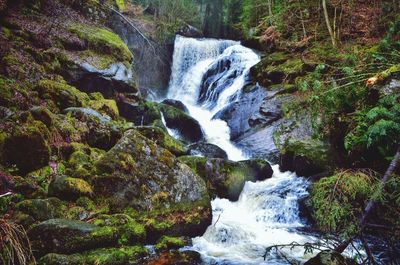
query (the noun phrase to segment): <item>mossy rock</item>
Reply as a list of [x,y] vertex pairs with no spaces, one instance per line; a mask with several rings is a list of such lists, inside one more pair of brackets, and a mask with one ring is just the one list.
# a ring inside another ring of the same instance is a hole
[[3,149],[4,154],[2,156],[5,163],[9,165],[16,165],[19,171],[23,174],[40,168],[47,165],[50,159],[50,155],[51,153],[49,145],[45,138],[49,136],[49,132],[44,124],[38,120],[20,125],[16,125],[11,135],[7,135],[4,140]]
[[238,199],[246,181],[255,181],[264,180],[271,177],[274,172],[268,162],[261,160],[250,160],[237,162],[216,158],[212,159],[203,157],[189,156],[183,156],[178,158],[178,160],[186,164],[194,170],[198,174],[207,181],[207,186],[212,197],[226,198],[235,201]]
[[[196,175],[186,166],[176,161],[175,156],[165,149],[159,146],[153,141],[146,138],[136,130],[128,130],[115,146],[99,159],[95,164],[97,176],[93,180],[96,194],[111,197],[114,201],[115,207],[120,208],[130,206],[136,209],[149,209],[159,206],[168,207],[168,205],[179,203],[191,203],[208,197],[204,182],[200,177]],[[166,194],[162,199],[155,199],[156,194]]]
[[61,199],[74,200],[82,196],[88,196],[88,197],[92,196],[93,192],[91,185],[84,180],[76,178],[61,176],[56,176],[54,180],[50,183],[48,192],[49,196],[53,196],[57,197]]
[[30,109],[30,112],[35,120],[41,121],[44,124],[49,128],[53,125],[54,121],[54,114],[49,110],[45,107],[38,107],[38,106]]
[[117,119],[119,116],[119,111],[116,104],[115,100],[109,99],[98,99],[96,100],[92,100],[89,102],[89,106],[93,109],[99,112],[99,113],[107,115],[114,119]]
[[261,85],[266,86],[274,85],[283,83],[284,81],[289,82],[293,82],[296,77],[303,75],[305,71],[304,64],[302,60],[297,58],[292,58],[292,55],[279,52],[270,54],[262,59],[258,64],[251,68],[251,74],[252,78],[259,82]]
[[112,32],[106,29],[76,23],[69,26],[69,31],[75,34],[86,42],[89,49],[96,51],[101,52],[115,56],[115,58],[121,62],[125,62],[125,63],[129,64],[133,61],[133,56],[131,52],[125,43],[121,40],[119,36]]
[[129,121],[133,122],[137,126],[155,126],[165,128],[161,121],[161,113],[158,107],[157,103],[146,101],[142,102],[138,102],[137,104],[132,103],[123,101],[118,101],[117,105],[120,112],[120,115]]
[[332,251],[322,251],[315,257],[303,264],[306,265],[355,265],[358,263],[353,260],[344,257],[339,253]]
[[199,142],[204,139],[204,134],[200,125],[199,122],[181,110],[169,105],[161,104],[160,103],[159,107],[164,117],[167,127],[177,130],[184,141],[191,143]]
[[71,143],[72,152],[68,159],[67,169],[66,173],[74,177],[86,179],[89,179],[93,172],[95,163],[106,151],[99,149],[90,147],[90,146],[79,143]]
[[161,251],[165,250],[178,249],[185,246],[185,242],[184,239],[176,237],[164,236],[160,238],[154,247],[156,251]]
[[43,221],[56,218],[61,218],[65,216],[67,208],[66,204],[60,200],[56,198],[49,198],[45,199],[37,199],[25,200],[17,204],[16,207],[17,210],[32,217],[36,221]]
[[54,109],[62,110],[69,107],[83,107],[87,105],[89,101],[89,96],[85,93],[80,91],[74,87],[67,84],[63,81],[55,81],[44,79],[39,82],[35,89],[39,94],[42,99],[47,100],[48,103],[53,102]]
[[170,136],[165,131],[158,127],[150,126],[141,126],[134,128],[137,130],[143,135],[147,138],[152,140],[156,142],[157,145],[159,145],[168,150],[172,153],[177,156],[181,156],[182,155],[187,154],[188,151],[184,144]]
[[141,259],[149,255],[148,251],[145,247],[141,246],[126,246],[128,247],[114,248],[101,248],[81,253],[74,254],[70,255],[66,255],[51,253],[41,258],[38,262],[38,264],[43,265],[61,265],[65,264],[84,265],[113,265],[136,264],[142,264]]
[[101,227],[81,221],[61,219],[50,219],[32,227],[28,232],[28,236],[31,241],[33,250],[38,256],[42,256],[47,253],[58,253],[67,254],[74,253],[100,247],[104,247],[112,245],[116,241],[110,240],[113,238],[112,231],[109,227]]

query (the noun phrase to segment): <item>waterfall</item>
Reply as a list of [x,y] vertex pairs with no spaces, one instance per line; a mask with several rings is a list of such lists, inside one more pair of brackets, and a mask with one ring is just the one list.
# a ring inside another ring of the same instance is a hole
[[[310,254],[305,256],[303,248],[283,249],[280,254],[272,253],[263,258],[266,248],[277,244],[304,243],[317,241],[316,237],[300,232],[305,225],[299,217],[299,211],[298,200],[308,195],[307,189],[309,185],[308,181],[289,172],[282,173],[275,164],[273,177],[264,181],[255,183],[247,182],[237,202],[231,202],[226,199],[217,198],[212,201],[213,217],[212,223],[203,236],[194,238],[192,249],[200,253],[206,264],[288,264],[283,256],[301,261],[311,258]],[[171,79],[170,81],[168,97],[174,99],[182,101],[187,107],[191,116],[198,120],[206,135],[207,141],[220,147],[226,151],[230,160],[242,160],[246,158],[242,151],[230,142],[230,130],[225,121],[211,118],[216,113],[228,104],[238,99],[242,90],[246,84],[250,68],[261,60],[259,56],[252,50],[242,46],[237,42],[225,40],[205,39],[195,39],[176,36]]]

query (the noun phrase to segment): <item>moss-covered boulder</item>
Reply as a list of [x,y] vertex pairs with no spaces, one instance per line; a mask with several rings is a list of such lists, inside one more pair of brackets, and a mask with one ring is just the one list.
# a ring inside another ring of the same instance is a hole
[[73,177],[87,179],[91,177],[94,170],[94,164],[106,151],[99,149],[90,147],[90,146],[79,143],[71,143],[72,151],[70,156],[69,156],[67,165],[66,174],[67,174]]
[[51,253],[41,258],[38,262],[38,264],[45,265],[61,265],[65,264],[84,265],[92,264],[101,265],[111,265],[134,264],[142,264],[142,258],[148,256],[148,251],[145,247],[141,246],[126,246],[128,247],[114,248],[101,248],[93,250],[75,254],[69,255]]
[[88,197],[92,196],[93,192],[91,185],[82,179],[62,176],[56,176],[54,180],[50,184],[48,190],[48,195],[57,197],[61,199],[72,200],[76,199],[82,196],[88,196]]
[[184,203],[193,203],[208,198],[204,181],[198,176],[191,171],[189,167],[177,161],[174,156],[167,150],[156,145],[155,142],[148,139],[135,130],[128,130],[116,145],[95,163],[97,176],[94,180],[94,188],[97,194],[101,194],[112,197],[116,206],[120,208],[130,206],[136,209],[149,209],[160,206],[167,207],[175,204]]
[[31,241],[33,250],[39,257],[47,253],[60,253],[65,254],[74,253],[91,249],[96,248],[109,246],[115,244],[113,232],[113,229],[109,227],[101,227],[81,221],[60,219],[50,219],[32,227],[28,232],[28,236]]
[[303,264],[306,265],[355,265],[358,263],[353,260],[344,257],[340,254],[336,252],[332,251],[322,251],[315,257]]
[[195,156],[202,156],[210,158],[217,158],[228,159],[227,153],[221,148],[215,145],[205,142],[200,142],[189,145],[189,151],[190,155]]
[[128,101],[118,101],[117,104],[121,116],[138,126],[155,126],[163,128],[165,127],[162,123],[161,113],[157,105],[157,103],[146,101],[143,102],[141,101],[137,103],[132,103]]
[[48,106],[54,110],[62,110],[69,107],[82,107],[86,106],[89,101],[89,97],[87,94],[80,91],[76,88],[67,84],[63,80],[55,81],[44,79],[38,82],[38,84],[35,88],[41,98],[47,102]]
[[115,144],[122,135],[119,127],[114,124],[109,116],[101,114],[94,110],[90,108],[80,108],[72,107],[64,110],[63,113],[67,114],[77,119],[82,122],[86,123],[89,129],[88,135],[86,140],[89,145],[93,147],[107,150],[114,146]]
[[30,109],[30,112],[34,119],[40,121],[44,124],[49,128],[54,124],[54,115],[50,110],[45,107],[39,106],[41,107],[37,106]]
[[182,138],[186,141],[191,143],[198,142],[204,139],[204,134],[200,125],[197,120],[196,120],[181,110],[169,105],[161,104],[160,103],[159,107],[164,116],[167,127],[177,130]]
[[250,72],[253,79],[259,83],[264,86],[268,86],[276,84],[280,84],[284,82],[293,82],[295,78],[304,74],[304,65],[303,61],[299,58],[292,58],[293,55],[287,54],[280,52],[269,54],[263,58],[258,64],[251,68]]
[[163,104],[171,106],[176,108],[186,113],[189,113],[189,111],[185,105],[185,104],[178,100],[170,99],[166,99],[162,101]]
[[111,99],[110,99],[98,98],[100,99],[92,100],[88,103],[90,107],[95,110],[102,114],[108,115],[110,117],[114,119],[117,119],[119,116],[119,112],[115,100]]
[[273,136],[273,140],[281,155],[280,164],[281,170],[286,171],[292,171],[302,176],[311,176],[326,171],[330,171],[332,163],[334,157],[330,146],[327,141],[323,141],[315,137],[315,133],[313,127],[311,114],[304,111],[300,111],[287,117],[281,122],[280,126],[275,129]]
[[187,154],[188,151],[184,144],[170,136],[165,131],[158,127],[150,126],[139,126],[135,128],[137,130],[143,135],[147,138],[152,140],[156,142],[156,144],[166,149],[176,156],[180,156],[186,154]]
[[185,246],[185,240],[182,238],[173,237],[167,236],[162,236],[157,242],[155,246],[154,246],[156,251],[168,250],[173,249],[178,249]]
[[246,181],[255,181],[264,180],[271,177],[274,172],[268,162],[261,160],[249,160],[236,162],[222,159],[211,159],[203,157],[189,156],[178,157],[178,160],[188,165],[197,173],[206,180],[210,195],[216,197],[226,198],[235,201],[238,199]]
[[16,205],[16,209],[20,212],[28,215],[32,217],[36,221],[43,221],[56,218],[62,218],[66,213],[67,207],[64,202],[56,198],[48,198],[46,199],[37,199],[25,200],[21,202]]
[[4,135],[3,141],[3,155],[1,155],[5,164],[12,165],[16,165],[19,171],[23,174],[40,168],[47,165],[50,159],[51,150],[46,139],[49,135],[49,132],[44,124],[39,121],[30,121],[20,125],[16,125],[13,130],[12,134]]

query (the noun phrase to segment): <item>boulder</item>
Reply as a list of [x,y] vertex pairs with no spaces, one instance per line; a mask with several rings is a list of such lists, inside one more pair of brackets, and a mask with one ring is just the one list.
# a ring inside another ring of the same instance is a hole
[[194,251],[186,250],[178,251],[180,250],[172,250],[163,252],[160,253],[155,255],[144,261],[140,264],[147,265],[161,264],[164,265],[199,265],[204,264],[199,253]]
[[[204,180],[193,172],[188,166],[177,161],[169,151],[159,146],[153,141],[146,138],[136,130],[128,130],[116,145],[98,160],[95,165],[97,174],[93,179],[94,195],[109,201],[114,211],[128,207],[138,211],[149,212],[150,216],[146,215],[146,230],[150,239],[155,240],[164,234],[176,236],[188,235],[195,236],[203,233],[211,221],[211,210],[210,201]],[[159,212],[155,209],[165,209]],[[186,216],[183,220],[180,216]],[[149,222],[149,218],[154,221]]]
[[101,216],[94,220],[95,225],[80,221],[61,219],[50,219],[32,227],[28,232],[28,236],[31,240],[33,250],[40,256],[49,253],[69,254],[97,248],[121,245],[130,245],[143,243],[146,236],[145,231],[143,226],[137,223],[129,216],[123,214],[111,215],[113,216],[105,215]]
[[121,116],[129,121],[133,122],[137,126],[156,126],[164,128],[164,126],[162,123],[161,113],[156,103],[151,102],[147,101],[135,103],[132,103],[128,101],[123,101],[121,100],[117,102],[118,108]]
[[200,125],[199,122],[184,112],[174,107],[160,103],[159,107],[164,117],[167,127],[173,129],[177,130],[183,139],[185,141],[191,143],[198,142],[204,139],[204,134]]
[[88,197],[92,196],[93,191],[91,185],[82,179],[62,176],[56,176],[54,180],[49,184],[48,193],[49,196],[53,196],[57,197],[61,199],[70,200],[74,200],[82,196],[88,196]]
[[357,265],[357,262],[348,258],[343,257],[342,255],[336,252],[332,251],[323,251],[318,254],[318,255],[304,263],[304,265]]
[[239,100],[232,103],[228,105],[214,115],[213,119],[220,119],[226,121],[230,129],[231,140],[235,140],[246,132],[251,129],[251,120],[255,113],[258,113],[261,106],[263,102],[263,98],[266,96],[266,92],[261,86],[256,85],[248,88],[241,94]]
[[179,28],[178,34],[181,35],[185,37],[194,38],[200,38],[204,37],[204,35],[202,31],[195,27],[185,23],[180,29]]
[[176,108],[186,113],[189,113],[189,111],[185,105],[181,101],[172,99],[166,99],[162,101],[163,104],[171,106]]
[[[162,206],[166,207],[171,204],[188,203],[194,203],[203,200],[207,201],[208,199],[204,181],[198,176],[191,171],[189,167],[177,161],[173,155],[167,150],[156,145],[155,142],[146,138],[136,130],[128,130],[116,145],[104,155],[95,163],[97,175],[94,181],[94,187],[96,195],[101,194],[112,197],[119,208],[130,206],[131,207],[142,210]],[[162,200],[155,200],[154,196],[163,194],[165,198]],[[146,185],[146,189],[142,189],[142,185]],[[114,184],[107,185],[109,182]]]
[[67,207],[62,201],[56,198],[48,198],[46,199],[36,199],[26,200],[19,202],[16,206],[17,210],[32,217],[36,221],[43,221],[56,218],[62,218],[65,214]]
[[260,181],[272,177],[273,171],[269,163],[262,160],[248,160],[236,162],[217,158],[212,159],[201,157],[188,156],[184,156],[177,159],[186,164],[207,181],[207,187],[209,188],[209,192],[212,197],[226,198],[232,201],[237,201],[244,186],[246,181]]
[[19,125],[16,127],[11,135],[6,135],[2,142],[3,142],[3,149],[4,155],[0,155],[6,164],[11,165],[16,165],[21,174],[25,174],[29,172],[40,168],[47,165],[50,159],[50,155],[51,151],[48,142],[45,140],[49,133],[45,125],[39,121],[34,121],[25,124]]
[[190,155],[195,156],[202,156],[210,158],[217,158],[228,159],[228,157],[225,151],[221,148],[213,144],[212,144],[205,142],[198,142],[200,143],[195,143],[188,146]]
[[292,171],[302,176],[311,176],[322,172],[331,170],[331,166],[333,157],[329,143],[316,139],[315,138],[310,114],[304,111],[303,112],[299,112],[281,121],[280,125],[274,132],[274,141],[281,154],[280,165],[282,171]]
[[109,245],[109,235],[105,233],[106,231],[99,227],[85,222],[72,220],[58,219],[51,219],[34,226],[33,228],[28,231],[28,236],[31,240],[33,251],[37,252],[39,257],[47,253],[73,253],[90,249]]
[[54,81],[52,80],[42,79],[35,88],[35,89],[39,94],[40,97],[46,101],[51,109],[56,110],[62,110],[69,107],[85,107],[89,101],[89,97],[87,94],[80,91],[76,88],[67,84],[66,84],[64,80]]
[[180,156],[184,155],[188,153],[188,149],[186,148],[184,144],[170,136],[165,131],[158,127],[150,126],[139,126],[135,128],[137,130],[143,135],[147,138],[153,140],[158,145],[166,149],[176,156]]
[[111,119],[108,115],[103,115],[94,110],[90,108],[80,108],[72,107],[64,110],[63,113],[69,114],[80,121],[86,123],[88,126],[89,130],[87,138],[87,143],[93,147],[107,150],[114,146],[115,144],[122,135],[118,127],[113,124]]
[[76,254],[68,255],[52,253],[46,255],[39,260],[39,264],[54,265],[73,264],[82,265],[86,264],[107,265],[134,264],[142,264],[142,258],[148,256],[148,251],[145,247],[141,246],[126,246],[128,247],[114,248],[101,248]]

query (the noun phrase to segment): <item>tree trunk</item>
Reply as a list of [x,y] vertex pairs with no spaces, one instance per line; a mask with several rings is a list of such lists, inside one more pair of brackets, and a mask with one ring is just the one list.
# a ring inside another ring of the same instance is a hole
[[333,47],[336,48],[337,46],[337,41],[335,35],[335,33],[332,28],[329,18],[327,7],[326,0],[322,0],[322,4],[323,8],[324,16],[327,27],[331,40]]

